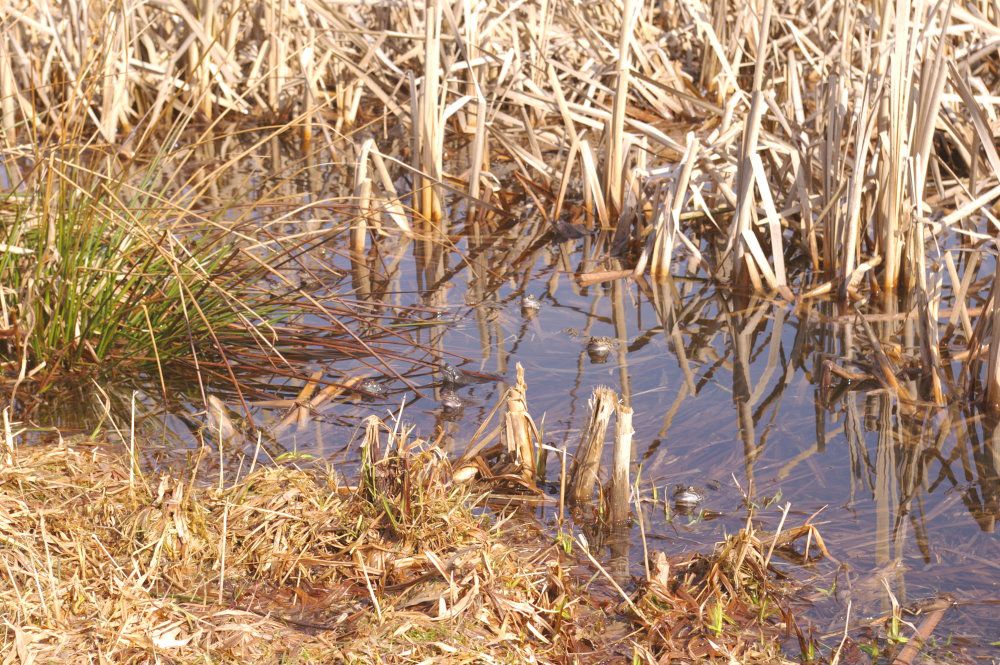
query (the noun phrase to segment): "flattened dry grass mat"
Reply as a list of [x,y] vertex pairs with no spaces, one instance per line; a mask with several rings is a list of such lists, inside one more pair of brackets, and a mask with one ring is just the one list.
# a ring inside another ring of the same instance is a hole
[[[384,456],[365,484],[348,487],[333,469],[314,461],[257,468],[229,487],[201,482],[190,472],[143,473],[131,466],[126,451],[93,443],[12,448],[9,443],[0,465],[0,638],[6,663],[87,662],[123,663],[252,662],[602,662],[612,655],[654,654],[654,645],[682,647],[702,629],[679,630],[679,622],[691,622],[691,613],[667,602],[673,594],[659,592],[655,603],[634,594],[647,617],[633,616],[621,597],[582,587],[592,572],[528,522],[475,509],[481,488],[453,482],[451,465],[436,448],[419,445],[408,452]],[[714,636],[713,648],[727,643],[726,636]]]

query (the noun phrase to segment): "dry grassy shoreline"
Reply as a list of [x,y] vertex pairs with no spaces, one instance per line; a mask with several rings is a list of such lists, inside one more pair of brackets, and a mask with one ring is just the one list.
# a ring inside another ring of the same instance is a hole
[[[753,593],[775,599],[759,560],[764,547],[741,534],[712,558],[658,563],[650,581],[632,587],[627,599],[613,589],[577,547],[572,553],[517,515],[473,510],[485,488],[452,481],[450,464],[430,446],[383,458],[393,474],[380,476],[378,495],[348,485],[320,463],[267,465],[222,488],[193,478],[190,472],[143,473],[130,467],[127,450],[90,441],[7,448],[0,469],[0,574],[6,581],[0,593],[0,646],[11,663],[88,662],[128,663],[261,662],[287,663],[526,662],[661,662],[664,657],[726,662],[730,653],[744,662],[774,662],[785,630],[781,613],[758,618]],[[727,622],[714,630],[709,619],[715,606]]]

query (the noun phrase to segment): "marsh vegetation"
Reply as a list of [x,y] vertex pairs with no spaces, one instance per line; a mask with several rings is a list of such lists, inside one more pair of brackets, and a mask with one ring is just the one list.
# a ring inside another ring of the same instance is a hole
[[0,602],[6,604],[2,643],[22,663],[93,652],[110,661],[366,660],[381,645],[385,660],[461,659],[652,662],[799,659],[832,662],[963,662],[996,656],[1000,495],[1000,311],[996,265],[1000,183],[1000,12],[994,2],[723,0],[324,3],[313,1],[9,2],[0,20],[0,358],[7,410],[0,488]]

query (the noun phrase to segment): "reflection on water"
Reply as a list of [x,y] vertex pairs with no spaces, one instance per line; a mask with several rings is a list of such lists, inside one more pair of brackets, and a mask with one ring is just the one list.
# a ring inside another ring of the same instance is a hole
[[[678,277],[661,284],[618,280],[583,287],[573,276],[620,267],[606,260],[609,239],[602,234],[562,242],[541,223],[528,220],[488,237],[472,225],[449,237],[460,252],[412,253],[412,265],[401,267],[391,291],[413,291],[420,304],[446,312],[447,324],[421,328],[419,340],[444,362],[452,352],[471,359],[468,369],[508,376],[515,361],[525,365],[530,406],[548,444],[574,452],[587,416],[587,401],[596,385],[609,385],[636,411],[634,473],[639,472],[647,546],[673,553],[708,545],[739,528],[745,518],[740,487],[752,490],[762,528],[774,529],[786,501],[798,523],[812,514],[836,561],[778,564],[797,577],[811,580],[816,591],[805,614],[818,624],[818,633],[838,637],[849,600],[858,625],[891,609],[886,586],[907,607],[947,594],[958,601],[935,634],[961,648],[963,634],[977,647],[1000,627],[995,607],[1000,595],[1000,544],[994,527],[1000,508],[1000,429],[966,404],[941,408],[899,399],[872,377],[870,339],[854,312],[842,313],[828,303],[742,302],[698,279]],[[430,375],[419,394],[398,390],[387,403],[396,405],[406,392],[408,418],[429,433],[438,427],[449,450],[459,451],[502,393],[502,383],[475,384],[456,389],[464,405],[459,417],[441,406],[440,376]],[[870,325],[898,367],[910,394],[919,395],[920,366],[906,359],[917,356],[913,317],[876,311]],[[614,575],[644,574],[638,524],[623,534],[587,532],[590,542],[601,545]],[[676,485],[695,487],[704,500],[695,510],[678,511],[671,500]]]
[[[935,633],[939,639],[968,635],[981,647],[984,636],[1000,634],[1000,540],[995,533],[1000,506],[1000,428],[964,403],[940,408],[899,399],[871,376],[872,334],[901,371],[911,395],[921,394],[916,333],[912,302],[870,315],[870,334],[857,318],[822,302],[745,301],[716,290],[693,269],[662,283],[616,279],[584,285],[578,276],[622,271],[610,255],[614,239],[608,232],[562,234],[528,203],[515,215],[456,207],[442,222],[417,225],[413,241],[392,235],[345,252],[330,252],[307,270],[296,266],[296,278],[317,283],[316,293],[352,293],[357,309],[384,323],[382,331],[406,324],[410,337],[397,339],[398,362],[388,361],[401,376],[368,359],[316,358],[315,369],[332,380],[364,376],[379,388],[344,393],[352,398],[302,406],[303,380],[259,378],[260,398],[241,442],[223,441],[227,468],[235,468],[247,454],[278,456],[291,451],[327,456],[348,473],[357,460],[356,430],[364,415],[392,412],[457,455],[500,398],[517,362],[525,366],[529,407],[547,445],[573,452],[578,444],[593,387],[610,385],[634,411],[633,478],[639,476],[643,532],[649,549],[676,553],[710,545],[743,525],[743,491],[752,492],[762,529],[774,529],[786,501],[797,524],[812,515],[836,561],[777,563],[792,575],[812,581],[815,591],[806,613],[832,641],[838,637],[849,600],[859,626],[890,609],[886,585],[904,606],[948,594],[958,602]],[[197,394],[181,395],[165,416],[155,388],[138,397],[139,428],[147,438],[173,448],[219,442],[204,426]],[[614,576],[643,575],[643,547],[637,522],[612,534],[587,533],[592,543],[601,544]],[[675,487],[694,488],[701,500],[692,509],[676,510]],[[337,174],[327,176],[312,168],[300,194],[321,189]],[[102,398],[84,390],[88,415],[106,413]],[[119,413],[130,413],[131,391],[109,394]],[[445,363],[458,366],[476,381],[448,381]],[[59,401],[48,406],[80,414],[79,404]],[[93,427],[89,416],[78,427]]]

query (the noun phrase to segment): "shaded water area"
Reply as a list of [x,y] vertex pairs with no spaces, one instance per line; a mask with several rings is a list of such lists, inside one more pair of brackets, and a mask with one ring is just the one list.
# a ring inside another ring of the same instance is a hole
[[[574,454],[588,415],[588,401],[595,386],[608,385],[636,411],[633,474],[640,492],[643,524],[632,522],[626,548],[614,547],[616,557],[627,556],[630,575],[643,577],[643,547],[672,554],[707,548],[746,522],[743,492],[751,492],[760,527],[774,531],[787,503],[789,526],[812,517],[836,562],[811,551],[809,561],[776,558],[778,567],[810,588],[797,607],[826,646],[838,644],[849,603],[855,638],[891,612],[891,594],[909,609],[945,596],[956,601],[933,635],[943,651],[996,657],[988,645],[1000,635],[1000,540],[995,529],[1000,510],[1000,429],[970,406],[931,407],[906,403],[878,385],[851,382],[826,370],[827,362],[870,357],[857,315],[821,301],[798,303],[739,299],[679,265],[674,279],[660,283],[620,278],[583,286],[574,275],[621,269],[609,256],[613,237],[603,232],[567,240],[521,201],[519,218],[487,225],[470,222],[458,207],[450,231],[411,241],[389,236],[355,262],[347,251],[331,251],[318,263],[330,280],[322,285],[410,337],[411,348],[398,341],[404,361],[389,363],[399,377],[375,360],[315,357],[310,365],[316,376],[335,381],[364,376],[368,397],[334,401],[277,428],[305,384],[301,379],[258,377],[260,391],[246,389],[254,425],[269,435],[223,446],[274,457],[291,452],[328,457],[349,479],[358,462],[359,425],[365,415],[396,413],[426,439],[441,436],[444,448],[457,456],[502,396],[518,362],[525,367],[529,407],[547,445]],[[205,418],[194,384],[181,403],[163,411],[152,375],[138,396],[139,428],[150,441],[164,441],[164,451],[195,447]],[[910,303],[903,302],[895,314],[869,309],[870,324],[884,341],[899,344],[900,357],[915,356]],[[91,417],[78,418],[77,401],[62,399],[32,415],[41,424],[56,410],[67,430],[93,427]],[[442,363],[453,365],[480,379],[447,394],[442,388]],[[702,499],[692,510],[678,511],[672,496],[677,486],[692,486]],[[558,492],[558,458],[549,461],[549,491]],[[555,524],[555,501],[536,511],[540,521]],[[108,388],[128,411],[128,389]],[[235,395],[218,393],[237,412]],[[612,548],[602,543],[603,561],[610,561]]]

